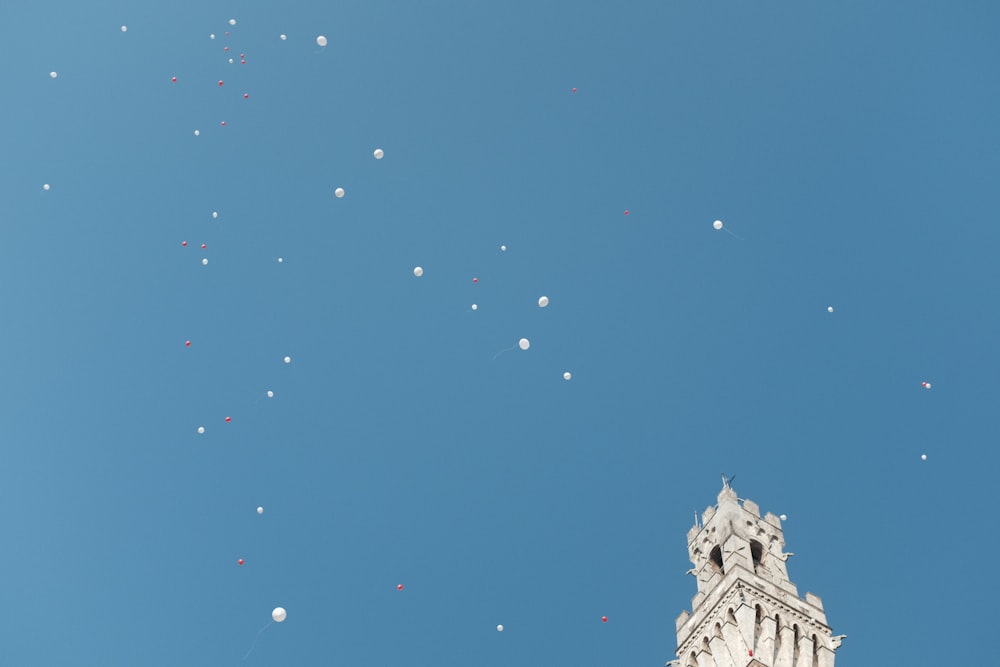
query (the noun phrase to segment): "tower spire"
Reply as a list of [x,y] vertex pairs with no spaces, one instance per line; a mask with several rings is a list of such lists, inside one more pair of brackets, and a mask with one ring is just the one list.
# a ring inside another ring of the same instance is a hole
[[731,477],[727,478],[725,473],[721,473],[722,481],[723,485],[723,489],[730,489],[732,482],[735,478],[735,474]]

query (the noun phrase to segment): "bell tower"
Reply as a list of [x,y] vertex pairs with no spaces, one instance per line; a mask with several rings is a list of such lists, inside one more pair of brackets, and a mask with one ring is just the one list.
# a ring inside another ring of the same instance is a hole
[[694,566],[688,573],[697,579],[697,592],[692,601],[692,612],[684,611],[676,620],[678,659],[667,663],[679,667],[834,667],[835,651],[847,635],[832,636],[820,598],[808,592],[800,599],[796,586],[788,578],[786,562],[793,553],[785,552],[780,518],[770,512],[762,518],[756,502],[739,499],[724,476],[717,506],[708,507],[687,534],[689,557]]

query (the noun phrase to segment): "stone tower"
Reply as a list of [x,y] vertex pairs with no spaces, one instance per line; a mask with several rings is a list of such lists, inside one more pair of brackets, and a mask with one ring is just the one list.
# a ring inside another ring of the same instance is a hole
[[836,650],[846,635],[832,636],[820,598],[810,593],[801,598],[787,574],[786,561],[793,554],[783,552],[784,540],[779,517],[769,513],[762,518],[757,503],[739,498],[723,477],[723,488],[718,497],[718,505],[704,510],[701,525],[694,525],[687,533],[689,556],[694,566],[688,573],[696,577],[698,590],[692,601],[692,612],[684,611],[676,620],[679,659],[666,663],[680,667],[833,667]]

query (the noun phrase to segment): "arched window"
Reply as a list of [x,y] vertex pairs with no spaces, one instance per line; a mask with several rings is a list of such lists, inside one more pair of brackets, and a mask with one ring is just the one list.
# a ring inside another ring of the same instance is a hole
[[763,557],[764,549],[763,545],[759,542],[755,540],[750,540],[750,545],[753,564],[754,572],[757,573]]
[[715,546],[711,551],[709,557],[709,562],[714,572],[725,574],[722,555],[721,546]]

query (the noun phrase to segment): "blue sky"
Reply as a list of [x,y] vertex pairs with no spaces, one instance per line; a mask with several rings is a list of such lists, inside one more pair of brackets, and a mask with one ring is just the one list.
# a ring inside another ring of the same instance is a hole
[[[673,621],[695,594],[684,541],[695,511],[714,503],[725,471],[740,494],[789,519],[784,526],[792,581],[823,598],[834,634],[847,633],[837,665],[978,663],[984,644],[955,640],[991,633],[990,579],[972,576],[999,542],[990,522],[996,451],[997,229],[997,7],[990,2],[814,2],[426,3],[65,3],[19,2],[0,5],[0,72],[5,83],[0,218],[5,242],[0,410],[3,664],[663,665],[677,647]],[[280,604],[289,618],[260,632]]]

